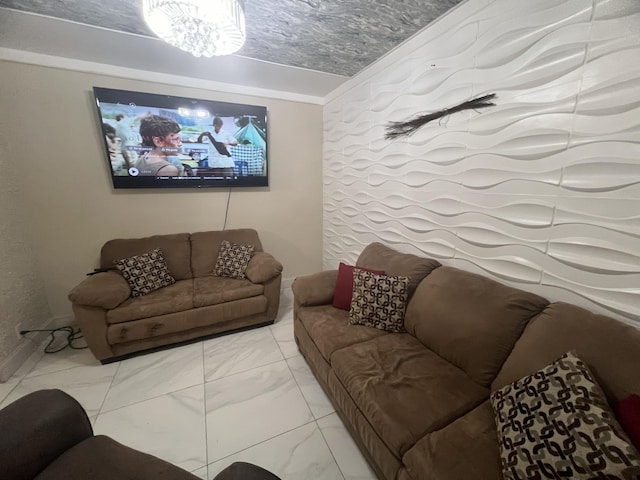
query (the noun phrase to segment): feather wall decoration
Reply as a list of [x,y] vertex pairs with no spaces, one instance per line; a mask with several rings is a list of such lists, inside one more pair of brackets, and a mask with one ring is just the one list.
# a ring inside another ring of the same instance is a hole
[[402,136],[408,136],[412,134],[418,129],[429,122],[463,110],[482,108],[495,105],[491,100],[496,98],[496,94],[492,93],[479,97],[475,98],[450,108],[446,108],[429,114],[421,115],[417,116],[410,120],[401,122],[389,122],[386,129],[385,139],[389,140]]

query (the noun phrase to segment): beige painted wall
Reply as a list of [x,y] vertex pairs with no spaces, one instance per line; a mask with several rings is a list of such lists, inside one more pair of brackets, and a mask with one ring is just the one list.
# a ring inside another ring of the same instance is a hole
[[12,163],[20,165],[23,195],[15,200],[23,204],[25,226],[31,239],[51,313],[54,317],[68,315],[71,311],[66,295],[97,264],[100,246],[107,240],[118,237],[135,237],[157,234],[222,229],[229,189],[183,190],[114,191],[109,178],[91,88],[96,86],[262,105],[268,108],[269,136],[270,188],[232,189],[227,228],[252,227],[259,232],[265,248],[283,263],[285,279],[321,269],[322,187],[322,107],[318,105],[171,86],[9,62],[0,62],[0,91],[5,132],[14,150]]
[[[29,217],[23,201],[24,196],[18,168],[15,162],[15,149],[10,137],[4,128],[0,128],[0,353],[0,381],[4,381],[13,372],[5,369],[3,361],[11,355],[16,365],[25,360],[34,348],[27,339],[20,340],[16,333],[16,328],[28,330],[41,327],[51,316],[44,292],[44,288],[33,253],[33,245],[26,228],[25,219]],[[3,118],[0,122],[1,127],[6,126],[7,118],[4,100],[6,96],[2,87],[0,97],[0,110]]]

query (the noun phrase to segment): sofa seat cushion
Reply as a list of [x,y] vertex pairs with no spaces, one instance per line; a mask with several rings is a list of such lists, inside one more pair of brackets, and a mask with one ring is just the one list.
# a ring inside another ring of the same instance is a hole
[[403,457],[403,462],[411,478],[423,480],[497,480],[502,478],[500,454],[493,410],[488,400],[442,429],[428,434],[416,443]]
[[172,313],[188,310],[194,307],[193,300],[193,280],[179,280],[174,284],[149,293],[143,296],[130,298],[114,309],[107,311],[106,317],[107,323],[112,324],[131,321]]
[[195,476],[182,469],[156,457],[127,447],[106,436],[95,436],[80,443],[68,450],[54,461],[42,472],[34,480],[81,480],[148,479],[179,480],[199,480]]
[[[327,390],[331,396],[332,403],[336,406],[336,410],[345,421],[345,425],[365,454],[365,457],[369,462],[380,480],[387,480],[396,479],[399,472],[402,468],[401,458],[397,453],[390,450],[359,409],[350,395],[332,371],[328,374]],[[367,476],[363,478],[371,478]]]
[[335,374],[378,435],[385,441],[389,449],[400,456],[427,433],[440,429],[471,410],[489,397],[489,390],[473,381],[467,374],[423,346],[417,339],[407,334],[389,334],[335,351],[331,356],[331,364]]
[[349,320],[349,312],[336,308],[329,304],[300,308],[297,313],[299,319],[325,360],[329,362],[333,352],[339,349],[380,336],[391,335],[386,331],[359,325],[350,325]]
[[260,295],[264,294],[264,286],[261,284],[254,284],[248,280],[242,280],[233,278],[208,276],[208,277],[195,278],[193,281],[193,302],[195,307],[208,306]]
[[[132,345],[130,342],[144,343],[149,348],[177,342],[195,337],[190,335],[188,331],[195,331],[199,329],[215,329],[209,333],[218,333],[222,331],[248,326],[257,323],[248,320],[251,316],[264,314],[267,310],[268,300],[264,294],[252,297],[210,306],[195,308],[182,312],[171,313],[154,317],[108,325],[107,331],[107,341],[117,355],[128,353],[127,348],[115,348],[124,344]],[[158,340],[161,336],[164,340]],[[222,327],[226,324],[227,328]],[[172,336],[173,340],[169,340]]]

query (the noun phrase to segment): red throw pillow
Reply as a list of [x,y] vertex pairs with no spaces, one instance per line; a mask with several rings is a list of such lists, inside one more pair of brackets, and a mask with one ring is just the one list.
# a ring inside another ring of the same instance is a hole
[[338,274],[333,302],[333,306],[337,308],[349,311],[351,306],[353,286],[353,272],[354,268],[361,269],[377,275],[382,275],[386,273],[383,271],[370,269],[348,265],[341,262],[339,265]]
[[640,451],[640,395],[632,394],[619,402],[617,408],[617,418],[623,428],[636,448]]

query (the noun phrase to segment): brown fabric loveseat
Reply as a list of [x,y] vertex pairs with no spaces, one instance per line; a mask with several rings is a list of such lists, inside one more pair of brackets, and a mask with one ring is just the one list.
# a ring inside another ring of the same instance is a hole
[[296,278],[293,284],[295,338],[301,352],[350,432],[381,480],[487,480],[503,478],[495,415],[489,398],[493,392],[546,366],[573,349],[592,371],[611,406],[632,393],[640,393],[640,331],[621,322],[566,303],[551,303],[540,296],[499,283],[483,276],[440,264],[434,260],[397,252],[379,243],[374,243],[363,249],[356,266],[385,271],[389,275],[407,275],[415,291],[408,301],[404,323],[407,333],[389,333],[379,329],[349,323],[349,312],[331,306],[338,272],[334,270]]
[[[95,357],[104,364],[134,353],[230,331],[273,323],[277,315],[279,305],[282,265],[271,255],[263,251],[257,232],[251,229],[230,230],[152,236],[147,238],[110,240],[101,249],[100,268],[112,267],[116,260],[144,254],[157,248],[161,249],[170,274],[177,281],[172,285],[164,287],[142,296],[132,297],[129,284],[118,271],[108,271],[89,276],[68,293],[75,316],[88,345]],[[242,245],[253,245],[256,249],[246,269],[246,279],[214,276],[214,267],[223,240]]]

